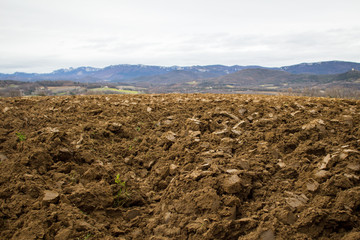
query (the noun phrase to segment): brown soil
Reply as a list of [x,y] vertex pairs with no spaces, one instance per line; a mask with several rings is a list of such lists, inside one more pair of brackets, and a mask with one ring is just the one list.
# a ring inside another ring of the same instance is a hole
[[349,100],[263,96],[194,94],[188,95],[171,94],[165,95],[42,97],[0,99],[0,239],[90,239],[237,239],[241,240],[308,239],[360,239],[360,102]]

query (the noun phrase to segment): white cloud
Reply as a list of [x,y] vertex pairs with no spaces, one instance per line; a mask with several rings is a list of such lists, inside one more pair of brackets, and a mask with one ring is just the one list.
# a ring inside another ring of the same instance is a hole
[[97,67],[123,63],[136,64],[173,65],[238,64],[242,65],[255,64],[269,66],[279,66],[309,61],[334,60],[360,61],[359,52],[360,23],[357,11],[360,7],[360,2],[356,0],[348,0],[332,2],[322,0],[314,1],[306,0],[300,1],[268,0],[249,1],[227,0],[222,1],[210,0],[184,1],[155,0],[151,1],[139,0],[74,0],[34,0],[30,1],[14,0],[2,0],[0,4],[0,72],[26,71],[35,72],[44,72],[63,67],[90,65]]

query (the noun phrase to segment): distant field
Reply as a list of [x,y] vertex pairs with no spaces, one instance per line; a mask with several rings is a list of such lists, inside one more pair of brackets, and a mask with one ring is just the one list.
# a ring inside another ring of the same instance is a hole
[[[55,87],[47,87],[48,89],[49,90],[53,92],[54,93],[58,93],[70,91],[78,90],[82,89],[82,87],[76,86],[59,86]],[[84,87],[83,89],[85,89]]]
[[87,91],[102,92],[108,92],[110,91],[119,93],[130,94],[138,94],[139,92],[140,91],[128,90],[122,90],[114,88],[110,88],[105,87],[101,88],[98,88],[90,89]]
[[187,82],[187,84],[191,85],[195,85],[199,83],[195,81],[190,81],[192,82]]

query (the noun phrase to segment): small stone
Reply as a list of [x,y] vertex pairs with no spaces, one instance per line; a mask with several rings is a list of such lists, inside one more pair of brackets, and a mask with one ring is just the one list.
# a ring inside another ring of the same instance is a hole
[[176,134],[171,131],[167,131],[169,132],[164,133],[163,137],[169,141],[171,142],[175,142],[176,138]]
[[55,127],[56,128],[48,127],[44,129],[46,130],[45,131],[49,132],[50,133],[56,133],[61,131],[59,129]]
[[171,125],[172,123],[173,122],[169,119],[165,120],[163,122],[164,125]]
[[294,208],[297,208],[302,206],[306,204],[309,199],[303,194],[300,195],[292,193],[292,192],[285,191],[285,194],[289,196],[289,198],[286,198],[286,200],[287,204]]
[[280,168],[285,168],[287,166],[280,158],[277,164]]
[[252,116],[248,116],[247,118],[249,122],[252,122],[254,119],[254,117]]
[[171,213],[170,212],[166,212],[164,215],[164,222],[165,224],[169,222],[171,217]]
[[57,203],[57,202],[59,199],[59,193],[55,192],[56,191],[45,190],[44,193],[43,202],[46,203]]
[[107,130],[108,130],[116,134],[124,132],[123,131],[123,127],[121,123],[113,122],[115,123],[109,123],[107,126]]
[[243,108],[239,109],[238,112],[242,115],[246,113],[247,111],[247,109]]
[[25,173],[24,176],[25,180],[32,180],[34,177],[34,175]]
[[132,162],[132,159],[128,157],[127,156],[124,160],[124,163],[129,164]]
[[307,190],[311,192],[315,192],[318,188],[319,187],[319,183],[313,179],[309,179],[306,184],[307,188]]
[[226,170],[226,173],[233,174],[237,175],[240,174],[240,170],[236,169],[230,169]]
[[341,152],[339,156],[340,161],[341,160],[345,160],[348,156],[348,154],[344,152]]
[[177,172],[178,166],[174,164],[170,164],[169,169],[169,174],[172,175],[173,175]]
[[195,138],[195,137],[199,137],[201,135],[201,131],[189,131],[189,133],[190,137]]
[[351,127],[352,125],[353,127],[353,117],[349,115],[343,115],[342,118],[343,122],[347,125]]
[[147,111],[149,114],[152,110],[152,108],[151,107],[147,107]]
[[240,192],[242,188],[241,181],[241,179],[237,176],[239,175],[231,175],[231,176],[226,178],[223,184],[224,191],[231,194]]
[[3,113],[5,113],[11,109],[9,107],[5,107],[3,110]]
[[325,124],[323,120],[321,119],[316,119],[314,120],[313,120],[309,123],[302,126],[302,129],[305,130],[309,130],[317,128],[317,129],[321,130],[325,130],[324,125]]
[[242,133],[243,132],[238,130],[232,129],[231,128],[231,132],[235,134],[236,135],[240,136]]
[[329,171],[321,170],[319,171],[318,172],[314,174],[314,177],[319,180],[323,180],[328,178],[332,175]]
[[194,170],[196,171],[191,172],[189,176],[190,178],[196,181],[200,179],[202,175],[202,172],[198,170]]
[[329,154],[325,156],[323,160],[319,165],[319,169],[322,170],[326,169],[328,164],[331,159],[331,155]]

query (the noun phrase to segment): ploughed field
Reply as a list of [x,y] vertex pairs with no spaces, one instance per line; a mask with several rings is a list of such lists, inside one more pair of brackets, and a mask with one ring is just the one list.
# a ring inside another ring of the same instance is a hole
[[351,100],[270,96],[197,94],[117,95],[56,97],[0,98],[0,239],[53,239],[57,240],[76,239],[215,239],[263,240],[286,239],[360,239],[360,101]]

